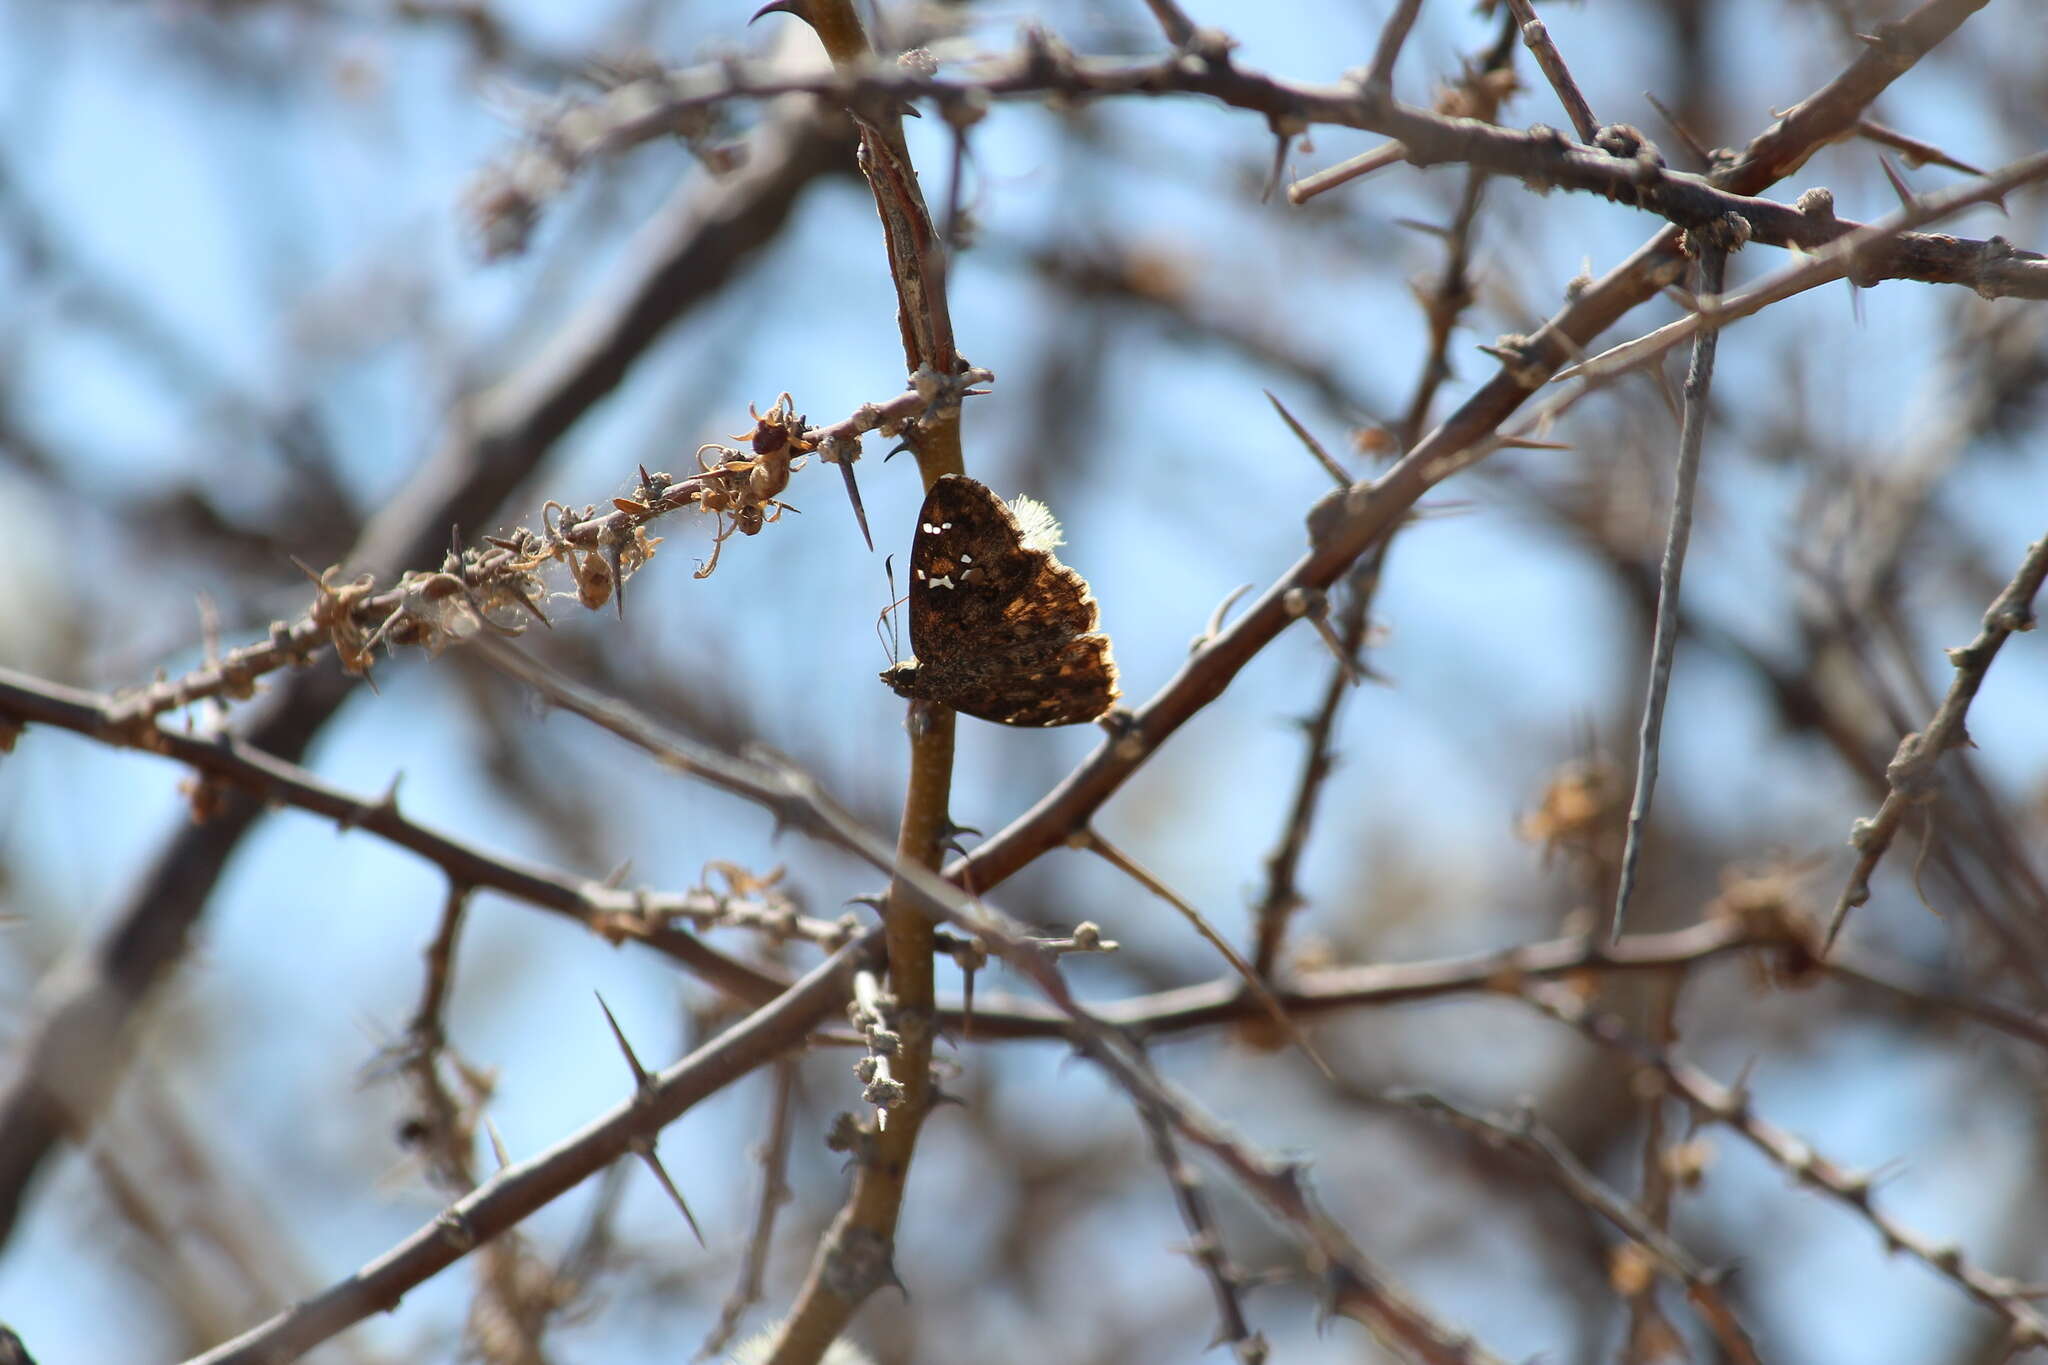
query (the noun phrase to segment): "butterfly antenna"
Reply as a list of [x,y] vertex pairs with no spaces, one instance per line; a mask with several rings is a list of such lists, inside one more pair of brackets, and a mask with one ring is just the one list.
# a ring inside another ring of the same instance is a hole
[[[884,646],[892,666],[900,660],[900,642],[893,613],[904,599],[896,595],[893,573],[893,554],[885,557],[885,576],[889,586],[890,602],[878,615],[876,625],[877,638]],[[888,627],[887,634],[882,633],[885,620]]]

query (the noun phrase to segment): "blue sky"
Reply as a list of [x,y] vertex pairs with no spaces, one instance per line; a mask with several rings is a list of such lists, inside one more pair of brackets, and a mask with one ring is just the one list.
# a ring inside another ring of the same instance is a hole
[[[1,544],[0,663],[38,671],[88,638],[86,685],[109,688],[198,657],[196,593],[226,591],[201,565],[162,562],[93,508],[92,493],[198,480],[228,509],[260,507],[282,473],[252,430],[300,404],[318,415],[352,506],[379,507],[434,445],[454,397],[517,366],[624,268],[635,227],[691,170],[672,148],[646,148],[555,204],[527,257],[480,263],[458,214],[469,178],[513,143],[503,86],[478,80],[456,39],[280,10],[235,21],[223,44],[263,62],[215,61],[196,6],[0,6],[0,155],[63,249],[58,269],[8,278],[12,404],[66,461],[60,487],[0,468],[20,531]],[[1093,583],[1132,699],[1170,678],[1215,603],[1240,583],[1266,584],[1302,551],[1301,511],[1327,486],[1259,396],[1270,386],[1334,448],[1355,419],[1233,350],[1144,321],[1093,330],[1017,261],[1023,247],[1134,244],[1182,273],[1201,302],[1327,364],[1367,408],[1396,409],[1411,385],[1422,332],[1405,281],[1436,265],[1437,247],[1394,220],[1443,217],[1457,173],[1385,172],[1318,217],[1246,193],[1271,148],[1257,120],[1188,102],[1115,105],[1094,115],[1095,162],[1073,152],[1055,115],[1006,106],[976,132],[972,201],[983,235],[952,276],[961,350],[998,380],[969,413],[970,469],[1001,491],[1045,496],[1067,524],[1066,559]],[[1483,477],[1443,490],[1444,514],[1403,533],[1374,613],[1389,632],[1348,712],[1346,754],[1305,867],[1306,932],[1400,957],[1459,951],[1527,936],[1558,882],[1513,826],[1584,731],[1633,707],[1627,609],[1608,576]],[[358,1075],[409,1014],[442,889],[431,867],[289,811],[266,821],[224,882],[193,958],[159,1005],[157,1085],[193,1115],[233,1114],[222,1157],[245,1195],[287,1220],[315,1286],[334,1280],[434,1214],[388,1148],[399,1098]],[[718,574],[695,581],[709,532],[679,524],[632,592],[628,621],[569,613],[557,629],[606,635],[639,666],[719,691],[738,678],[752,735],[890,811],[904,752],[873,623],[889,594],[826,468],[791,486],[800,514],[727,549]],[[637,462],[675,470],[785,388],[819,421],[900,389],[900,352],[866,192],[849,180],[813,192],[792,229],[718,305],[692,316],[562,442],[516,516],[623,492]],[[1868,470],[1904,462],[1948,393],[1924,338],[1957,306],[1949,290],[1818,291],[1728,333],[1686,600],[1759,645],[1790,647],[1787,546],[1800,539],[1801,477],[1746,447],[1807,337],[1806,398]],[[592,989],[656,1059],[672,1055],[689,986],[659,964],[486,896],[466,940],[452,1025],[465,1053],[502,1071],[492,1117],[515,1157],[538,1151],[626,1093]],[[1908,1219],[1962,1238],[1991,1223],[2020,1116],[1957,1092],[1952,1050],[1878,1031],[1819,1040],[1786,1028],[1698,1058],[1726,1078],[1775,1041],[1786,1055],[1757,1072],[1761,1106],[1845,1157],[1911,1163],[1888,1190]],[[1101,829],[1241,938],[1328,655],[1305,629],[1278,640],[1102,813]],[[1512,1357],[1547,1351],[1567,1329],[1510,1237],[1482,1236],[1448,1259],[1403,1188],[1423,1172],[1457,1185],[1437,1154],[1273,1101],[1267,1059],[1186,1043],[1167,1052],[1211,1106],[1264,1145],[1320,1152],[1332,1201],[1358,1228],[1399,1207],[1370,1243],[1440,1308]],[[39,730],[0,766],[0,846],[36,952],[90,940],[182,813],[172,767]],[[1795,1194],[1727,1141],[1706,1200],[1768,1211],[1770,1241],[1798,1248],[1796,1283],[1752,1286],[1763,1329],[1799,1362],[1932,1358],[1942,1335],[1983,1326],[1946,1285],[1879,1256],[1869,1229]],[[1835,849],[1868,802],[1829,760],[1782,739],[1754,682],[1704,653],[1681,651],[1659,809],[1745,851]],[[400,773],[415,818],[511,854],[561,862],[562,844],[490,780],[472,699],[449,659],[391,665],[322,737],[311,766],[365,794]],[[602,813],[607,849],[650,886],[688,886],[709,859],[782,863],[819,914],[871,886],[859,868],[775,832],[749,807],[653,773],[614,741],[554,715],[532,741]],[[90,1172],[66,1156],[0,1263],[0,1309],[47,1362],[179,1354],[101,1247]],[[1496,185],[1479,240],[1480,301],[1458,343],[1450,402],[1490,370],[1471,348],[1550,312],[1583,261],[1604,271],[1653,230],[1643,214]],[[1507,1101],[1568,1049],[1503,1004],[1362,1016],[1337,1030],[1373,1070]],[[1886,98],[1878,114],[1990,167],[2032,146],[1984,110],[1974,82],[2038,46],[2023,6],[1995,6]],[[1840,66],[1815,10],[1739,3],[1721,21],[1733,144]],[[1054,920],[1089,919],[1189,980],[1214,966],[1174,919],[1103,868],[1060,853],[1005,894]],[[1597,112],[1662,134],[1640,92],[1672,85],[1637,7],[1544,7]],[[1093,730],[1022,733],[962,722],[955,816],[993,831],[1093,747]],[[1243,63],[1318,81],[1364,63],[1382,9],[1323,4],[1197,13],[1239,35]],[[1940,506],[2002,582],[2048,508],[2048,467],[2034,454],[1972,449]],[[504,9],[524,43],[566,58],[635,38],[672,60],[773,35],[699,6],[636,25],[535,2]],[[746,1088],[708,1103],[665,1138],[706,1228],[742,1227],[760,1095]],[[1985,769],[2024,800],[2048,756],[2038,641],[2002,659],[1972,718]],[[1159,1187],[1131,1187],[1071,1231],[1078,1293],[1112,1265],[1134,1285],[1186,1271],[1165,1249],[1181,1236]],[[977,1152],[936,1124],[904,1230],[907,1279],[945,1283]],[[1039,1047],[968,1054],[1052,1130],[1121,1108],[1096,1076]],[[1047,356],[1099,339],[1109,398],[1080,452],[1032,449]],[[446,1274],[360,1338],[394,1357],[446,1339],[471,1283]],[[1647,389],[1630,385],[1576,413],[1562,440],[1672,449]],[[1428,6],[1399,72],[1408,99],[1491,32],[1462,7]],[[1932,677],[1984,608],[1961,572],[1910,584]],[[1874,217],[1892,204],[1867,146],[1827,151],[1782,192],[1828,183],[1844,216]],[[860,466],[879,549],[901,553],[918,495],[908,462]],[[1892,884],[1858,930],[1895,954],[1940,954],[1940,927]],[[625,1224],[724,1291],[732,1245],[701,1254],[643,1188]],[[137,299],[163,347],[109,345],[94,320],[101,294]],[[232,604],[230,642],[305,603],[283,576],[274,591]],[[2039,211],[2016,201],[2007,223],[1979,211],[1950,230],[2038,242]],[[1360,1336],[1290,1334],[1287,1360],[1356,1360]],[[1394,883],[1449,851],[1423,915],[1401,915]],[[1149,46],[1139,5],[1062,15],[1069,32],[1110,24]],[[837,1199],[828,1168],[809,1158],[800,1191],[818,1217]],[[1301,171],[1345,157],[1368,140],[1325,129]],[[1076,967],[1087,989],[1111,993],[1136,979],[1115,961]],[[1511,106],[1509,122],[1565,122],[1540,90]],[[1497,463],[1543,479],[1569,457],[1517,451]],[[933,187],[946,160],[935,126],[914,147]],[[595,1352],[637,1328],[604,1321],[571,1337]],[[542,1241],[568,1235],[581,1203],[535,1220]],[[1736,259],[1736,284],[1784,264],[1762,249]],[[1006,44],[1021,11],[992,13],[981,33]]]

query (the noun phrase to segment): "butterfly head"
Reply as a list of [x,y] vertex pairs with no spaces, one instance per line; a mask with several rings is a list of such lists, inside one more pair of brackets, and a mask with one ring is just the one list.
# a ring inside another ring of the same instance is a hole
[[916,699],[924,695],[920,683],[918,662],[913,659],[894,663],[879,675],[882,681],[900,696],[909,699]]

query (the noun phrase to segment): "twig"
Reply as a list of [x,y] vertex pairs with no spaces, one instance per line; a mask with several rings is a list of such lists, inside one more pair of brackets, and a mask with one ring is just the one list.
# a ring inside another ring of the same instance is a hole
[[[1635,782],[1616,893],[1603,931],[1610,943],[1620,936],[1636,878],[1646,824],[1657,780],[1662,721],[1679,630],[1680,591],[1693,514],[1719,331],[1696,332],[1684,394],[1684,410],[1670,516],[1659,574],[1652,656],[1640,729]],[[1714,245],[1702,248],[1699,261],[1700,292],[1719,294],[1726,264],[1725,248]]]
[[[378,591],[373,582],[345,585],[323,584],[320,602],[292,624],[273,623],[265,641],[244,645],[178,678],[155,682],[120,695],[107,709],[107,730],[139,730],[156,717],[208,698],[246,699],[256,693],[258,679],[284,668],[306,665],[329,643],[351,644],[357,653],[380,627],[383,641],[446,644],[472,638],[433,623],[440,604],[466,593],[485,604],[487,616],[522,600],[533,610],[526,556],[499,549],[482,557],[459,560],[437,572],[415,567],[394,586]],[[844,466],[857,457],[860,436],[875,431],[891,434],[940,412],[955,411],[968,388],[994,379],[987,370],[969,370],[949,379],[931,377],[884,402],[864,404],[843,420],[802,430],[798,444]],[[645,498],[615,503],[609,510],[559,526],[558,542],[586,556],[604,553],[633,540],[637,529],[669,514],[697,505],[703,494],[719,492],[732,481],[732,471],[724,466],[674,479],[659,477],[659,490],[643,488]],[[391,630],[410,613],[422,623],[423,638]],[[425,601],[443,579],[449,581],[441,595]]]
[[[1698,308],[1688,316],[1556,373],[1554,381],[1615,374],[1644,365],[1701,331],[1720,328],[1797,294],[1846,277],[1864,285],[1888,276],[1865,269],[1872,253],[1893,242],[1910,229],[1928,225],[1972,205],[1997,200],[2019,187],[2048,177],[2048,151],[2020,159],[1991,176],[1924,197],[1911,206],[1832,240],[1825,248],[1745,292],[1725,299],[1700,299]],[[2010,245],[1994,238],[1980,247],[1987,268],[2011,254]],[[1812,191],[1805,199],[1809,212],[1832,216],[1831,199]]]
[[1593,143],[1600,126],[1547,30],[1547,26],[1537,17],[1529,0],[1507,0],[1508,6],[1520,28],[1522,36],[1536,62],[1557,95],[1581,142]]
[[[832,139],[813,111],[766,120],[755,132],[757,160],[726,181],[681,192],[648,225],[644,246],[623,278],[562,329],[561,340],[461,405],[435,452],[367,527],[350,557],[380,570],[437,559],[452,524],[489,524],[503,499],[528,476],[558,436],[615,387],[667,325],[711,294],[775,234],[803,187],[822,173]],[[19,1066],[0,1095],[0,1239],[14,1228],[27,1186],[59,1138],[88,1131],[108,1088],[122,1076],[136,1006],[179,961],[226,865],[264,812],[259,802],[233,794],[213,819],[170,835],[100,938],[80,946],[79,969],[52,977],[53,989],[17,1029]],[[244,736],[253,750],[290,762],[299,758],[354,689],[349,680],[329,671],[301,675],[275,698]]]
[[[1294,588],[1326,589],[1362,554],[1394,528],[1427,490],[1491,452],[1486,444],[1502,422],[1584,345],[1678,276],[1680,234],[1667,227],[1606,275],[1578,291],[1562,311],[1531,336],[1517,339],[1511,357],[1454,412],[1371,485],[1327,496],[1308,515],[1312,551],[1280,577],[1238,620],[1196,652],[1114,741],[1098,747],[1069,776],[1012,824],[945,869],[950,881],[990,889],[1074,833],[1180,725],[1223,691],[1240,668],[1293,619],[1285,606]],[[1865,105],[1973,12],[1982,0],[1932,0],[1888,30],[1892,42],[1883,55],[1863,52],[1842,74],[1755,139],[1742,157],[1714,176],[1714,184],[1754,194],[1801,162],[1812,150],[1852,125]]]
[[[935,918],[921,883],[940,865],[952,836],[950,800],[956,717],[942,707],[913,710],[908,776],[883,919],[886,939],[897,1103],[856,1166],[853,1188],[816,1252],[789,1314],[778,1330],[766,1365],[812,1365],[874,1291],[896,1282],[892,1261],[895,1235],[919,1132],[936,1093],[930,1075],[933,1038]],[[967,367],[957,352],[947,290],[948,248],[935,232],[903,131],[900,99],[850,103],[860,130],[860,165],[874,195],[895,293],[905,364],[914,384],[952,384]],[[780,0],[768,7],[801,16],[820,35],[837,72],[852,71],[875,61],[853,0]],[[915,453],[923,485],[964,472],[960,405],[954,400],[921,422]],[[957,150],[963,147],[967,117],[948,108]]]
[[1264,1337],[1251,1331],[1239,1299],[1240,1277],[1230,1262],[1207,1194],[1194,1167],[1180,1157],[1168,1119],[1151,1106],[1141,1103],[1135,1106],[1190,1238],[1189,1253],[1201,1268],[1216,1305],[1219,1325],[1214,1341],[1229,1344],[1240,1365],[1262,1365],[1271,1355]]
[[1670,1090],[1703,1119],[1732,1129],[1799,1184],[1842,1203],[1877,1232],[1887,1251],[1911,1256],[2006,1320],[2015,1347],[2048,1346],[2048,1321],[2031,1305],[2029,1285],[1973,1266],[1955,1244],[1937,1243],[1917,1234],[1875,1205],[1870,1176],[1851,1174],[1796,1137],[1753,1113],[1746,1091],[1724,1087],[1704,1073],[1637,1038],[1615,1014],[1590,1009],[1576,994],[1566,988],[1530,983],[1520,993],[1533,1007],[1572,1027],[1600,1045],[1630,1056],[1656,1073]]
[[[1551,980],[1583,974],[1657,974],[1694,968],[1733,953],[1755,950],[1798,952],[1799,944],[1781,927],[1744,925],[1730,918],[1712,920],[1675,933],[1630,935],[1612,946],[1577,935],[1468,955],[1413,962],[1357,965],[1303,972],[1275,992],[1292,1017],[1367,1007],[1380,1007],[1496,990],[1524,979]],[[1241,1022],[1264,1013],[1256,1001],[1246,998],[1235,976],[1226,976],[1213,981],[1092,1005],[1095,1016],[1112,1029],[1142,1039]],[[974,1035],[985,1039],[1060,1036],[1067,1027],[1059,1011],[1016,996],[977,998]],[[2048,1046],[2048,1025],[2031,1026],[2020,1035]],[[958,1020],[958,1011],[948,1006],[939,1016],[950,1027]],[[1995,1027],[2018,1021],[1985,1019]]]
[[1321,1207],[1300,1164],[1279,1161],[1251,1149],[1200,1113],[1154,1072],[1141,1054],[1128,1055],[1111,1045],[1106,1034],[1082,1034],[1074,1039],[1077,1051],[1106,1070],[1121,1087],[1163,1118],[1181,1139],[1205,1151],[1269,1211],[1307,1244],[1325,1310],[1359,1320],[1395,1351],[1429,1365],[1500,1365],[1500,1358],[1468,1336],[1439,1323],[1380,1272]]
[[648,1088],[548,1150],[500,1171],[396,1246],[327,1289],[235,1339],[192,1359],[187,1365],[269,1365],[295,1358],[349,1326],[394,1306],[404,1294],[473,1249],[512,1229],[517,1223],[631,1151],[636,1140],[647,1140],[696,1104],[758,1066],[797,1047],[812,1028],[843,1002],[852,972],[878,945],[873,933],[819,965],[783,994],[687,1057],[649,1078]]
[[1606,1185],[1525,1105],[1503,1118],[1477,1113],[1425,1091],[1385,1095],[1384,1102],[1414,1110],[1473,1135],[1491,1148],[1507,1147],[1518,1151],[1575,1201],[1612,1225],[1684,1286],[1730,1360],[1742,1365],[1759,1365],[1755,1347],[1719,1288],[1724,1275],[1701,1264],[1671,1237],[1652,1211],[1643,1210]]
[[775,1064],[772,1078],[768,1134],[759,1151],[761,1182],[739,1280],[721,1308],[719,1319],[694,1358],[701,1362],[715,1357],[730,1342],[747,1310],[763,1298],[763,1285],[777,1214],[791,1197],[786,1174],[793,1124],[792,1120],[800,1068],[795,1057],[784,1057]]
[[[1076,99],[1193,95],[1260,114],[1276,129],[1325,124],[1371,130],[1396,140],[1408,161],[1420,167],[1460,162],[1537,185],[1597,194],[1690,227],[1740,213],[1759,242],[1814,251],[1859,225],[1805,215],[1795,206],[1747,197],[1741,187],[1762,188],[1791,171],[1814,144],[1855,125],[1859,108],[1985,0],[1932,0],[1897,26],[1882,58],[1859,62],[1836,83],[1793,109],[1725,171],[1705,177],[1669,169],[1644,156],[1619,155],[1572,142],[1552,130],[1516,131],[1401,104],[1369,81],[1331,87],[1287,82],[1233,63],[1189,62],[1180,54],[1152,61],[1122,62],[1081,59],[1032,30],[1022,51],[987,64],[977,80],[940,79],[868,60],[837,70],[830,77],[788,78],[755,75],[733,65],[667,74],[619,103],[624,110],[606,136],[615,149],[670,136],[676,119],[690,110],[732,100],[809,93],[868,109],[880,101],[937,100],[943,105],[963,100],[1057,96]],[[1967,284],[1988,295],[2048,298],[2048,259],[2006,247],[1988,256],[1991,244],[1918,235],[1873,241],[1862,265],[1865,276]]]
[[1420,9],[1421,0],[1400,0],[1383,27],[1373,59],[1364,82],[1365,90],[1376,97],[1390,97],[1393,68]]
[[717,893],[707,887],[676,893],[621,888],[497,855],[418,823],[402,811],[393,792],[373,799],[350,793],[230,735],[207,741],[153,726],[137,734],[127,727],[113,729],[110,699],[0,669],[0,715],[13,723],[49,725],[161,755],[260,801],[292,806],[332,820],[343,830],[363,830],[432,862],[456,886],[492,890],[573,919],[610,938],[643,942],[734,997],[754,1005],[771,998],[788,985],[668,926],[681,919],[704,929],[727,926],[749,929],[775,939],[800,938],[829,948],[843,945],[858,930],[849,920],[823,921],[798,914],[788,898],[765,891],[754,894]]
[[1969,744],[1965,723],[1969,708],[1989,668],[2010,634],[2034,626],[2033,602],[2048,574],[2048,535],[2031,545],[2014,577],[1986,611],[1980,632],[1968,645],[1948,652],[1956,673],[1941,704],[1924,730],[1905,735],[1886,770],[1887,794],[1875,815],[1852,826],[1850,843],[1859,850],[1856,865],[1832,911],[1823,951],[1832,946],[1851,909],[1869,900],[1869,877],[1888,849],[1909,807],[1934,798],[1934,768],[1944,752]]
[[1084,831],[1079,845],[1103,859],[1174,908],[1222,956],[1266,1014],[1326,1078],[1334,1076],[1330,1068],[1264,982],[1257,970],[1222,936],[1194,906],[1091,829]]

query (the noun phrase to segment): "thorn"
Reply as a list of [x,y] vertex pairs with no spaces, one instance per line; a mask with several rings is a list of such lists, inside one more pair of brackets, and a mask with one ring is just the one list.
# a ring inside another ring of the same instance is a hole
[[1408,151],[1398,140],[1387,143],[1296,181],[1288,187],[1287,196],[1290,203],[1298,206],[1327,191],[1400,161],[1406,157]]
[[640,1149],[639,1153],[686,1220],[701,1247],[707,1245],[700,1227],[682,1195],[649,1145]]
[[1452,236],[1452,230],[1447,227],[1411,218],[1401,217],[1393,220],[1396,226],[1400,226],[1427,236],[1431,236],[1443,240],[1449,240]]
[[623,623],[623,603],[626,575],[623,569],[621,549],[616,539],[612,539],[605,546],[605,553],[612,574],[613,584],[613,594],[618,620]]
[[840,466],[847,493],[865,542],[870,553],[874,552],[874,545],[858,487],[852,460],[842,460]]
[[623,1032],[601,994],[593,992],[618,1045],[627,1061],[636,1083],[636,1089],[643,1091],[648,1087],[649,1075],[639,1062]]
[[1231,607],[1253,588],[1253,584],[1242,584],[1235,588],[1223,598],[1213,612],[1202,633],[1190,641],[1190,654],[1205,647],[1221,633],[1224,621]]
[[1262,204],[1270,203],[1284,173],[1286,156],[1292,141],[1291,134],[1276,134],[1276,145],[1272,165],[1260,198]]
[[1699,142],[1692,134],[1654,94],[1644,91],[1644,98],[1657,112],[1676,137],[1682,142],[1701,168],[1711,167],[1714,163],[1712,152]]
[[1915,197],[1892,164],[1889,158],[1880,155],[1878,159],[1883,170],[1903,208],[1911,209],[1915,203]]
[[485,1126],[498,1167],[501,1171],[513,1164],[509,1151],[494,1121],[487,1115],[484,1119]]
[[1867,119],[1858,122],[1858,133],[1869,140],[1893,147],[1903,153],[1908,167],[1932,164],[1979,176],[1988,174],[1983,169],[1951,156],[1933,145]]
[[514,600],[529,613],[535,617],[544,627],[552,629],[552,622],[540,605],[533,600],[524,589],[515,587],[513,591]]
[[1271,390],[1262,390],[1289,428],[1330,475],[1339,488],[1349,488],[1351,480],[1343,469],[1292,414]]
[[1703,311],[1704,304],[1699,295],[1677,284],[1668,284],[1659,292],[1689,314]]

